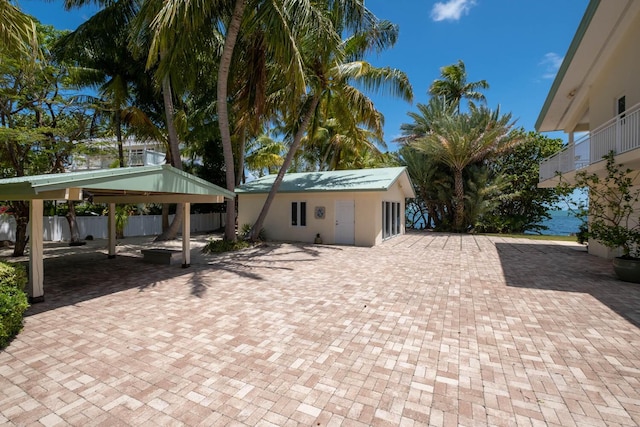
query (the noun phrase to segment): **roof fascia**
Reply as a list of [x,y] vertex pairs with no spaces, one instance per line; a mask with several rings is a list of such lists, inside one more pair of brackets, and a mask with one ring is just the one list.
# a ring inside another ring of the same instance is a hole
[[93,196],[93,202],[96,203],[152,203],[222,203],[225,201],[225,197],[221,195],[209,195],[177,194],[168,194],[156,195],[152,194],[146,195],[142,194],[138,195],[133,194],[131,195],[97,196]]
[[547,113],[554,99],[571,63],[596,12],[601,0],[590,0],[590,1],[567,52],[551,87],[535,125],[536,130],[540,129]]

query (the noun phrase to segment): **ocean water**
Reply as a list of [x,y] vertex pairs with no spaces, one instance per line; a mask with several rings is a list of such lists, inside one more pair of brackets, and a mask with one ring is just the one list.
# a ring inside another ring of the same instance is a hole
[[[540,234],[546,235],[567,236],[574,235],[578,233],[581,221],[575,217],[568,211],[559,210],[561,211],[549,211],[550,219],[541,222],[540,224],[548,227],[548,230],[541,230]],[[539,234],[537,233],[529,232],[528,234]],[[418,223],[418,228],[420,228],[421,222]]]
[[558,211],[550,211],[549,213],[551,217],[550,219],[543,221],[540,224],[548,227],[550,229],[541,231],[541,234],[546,235],[559,235],[566,236],[575,234],[579,231],[579,227],[582,221],[575,217],[568,211],[564,210]]

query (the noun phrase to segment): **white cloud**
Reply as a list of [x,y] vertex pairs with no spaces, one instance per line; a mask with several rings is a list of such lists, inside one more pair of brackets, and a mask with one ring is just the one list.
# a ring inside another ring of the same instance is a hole
[[540,65],[545,67],[545,71],[542,78],[547,79],[554,79],[562,63],[564,58],[553,52],[550,52],[545,54],[543,58],[539,64]]
[[460,19],[463,14],[468,14],[472,6],[475,5],[475,0],[447,0],[449,1],[435,3],[431,12],[431,18],[435,21],[440,21],[447,20],[456,21]]

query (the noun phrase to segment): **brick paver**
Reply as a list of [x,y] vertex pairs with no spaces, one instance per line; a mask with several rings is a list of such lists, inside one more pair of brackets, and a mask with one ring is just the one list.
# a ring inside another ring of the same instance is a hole
[[480,426],[484,425],[631,426],[640,424],[640,287],[614,280],[609,262],[589,255],[572,244],[479,236],[417,233],[395,238],[375,248],[277,244],[217,257],[194,254],[192,268],[144,264],[139,256],[125,254],[112,261],[88,247],[71,256],[50,250],[45,265],[45,302],[30,307],[23,331],[0,356],[0,424],[31,425],[131,425],[370,426]]

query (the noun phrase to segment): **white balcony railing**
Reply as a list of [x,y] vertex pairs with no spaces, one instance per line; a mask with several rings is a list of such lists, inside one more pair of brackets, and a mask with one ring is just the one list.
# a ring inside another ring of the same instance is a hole
[[573,144],[565,147],[559,152],[544,160],[540,163],[539,178],[540,182],[553,178],[559,173],[566,173],[578,170],[600,161],[607,154],[612,151],[618,154],[640,148],[640,103],[636,105],[622,114],[613,118],[579,139]]

